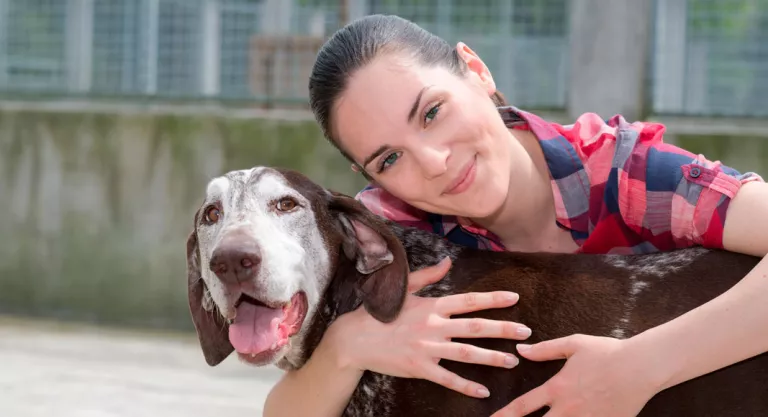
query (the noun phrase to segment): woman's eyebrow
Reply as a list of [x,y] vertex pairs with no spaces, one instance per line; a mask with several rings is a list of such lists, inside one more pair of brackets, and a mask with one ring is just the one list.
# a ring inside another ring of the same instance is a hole
[[426,86],[420,90],[416,97],[416,99],[408,115],[408,116],[407,120],[410,124],[415,116],[415,115],[419,108],[421,99],[425,91],[432,87],[431,84],[430,86]]
[[365,167],[376,158],[390,148],[390,146],[386,144],[385,144],[381,146],[366,158],[363,163],[363,167]]

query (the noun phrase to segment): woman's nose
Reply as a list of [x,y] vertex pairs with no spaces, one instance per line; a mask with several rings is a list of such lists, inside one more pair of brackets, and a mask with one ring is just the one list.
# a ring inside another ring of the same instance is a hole
[[447,162],[450,152],[448,148],[444,147],[439,147],[423,146],[415,152],[417,161],[421,168],[422,174],[426,179],[430,180],[440,176],[447,171]]

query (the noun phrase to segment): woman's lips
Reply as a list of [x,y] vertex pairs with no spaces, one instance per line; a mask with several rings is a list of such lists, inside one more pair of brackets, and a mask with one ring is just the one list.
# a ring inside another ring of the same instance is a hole
[[469,188],[475,179],[476,173],[476,164],[477,156],[475,155],[461,170],[457,176],[446,188],[443,194],[450,195],[462,193]]

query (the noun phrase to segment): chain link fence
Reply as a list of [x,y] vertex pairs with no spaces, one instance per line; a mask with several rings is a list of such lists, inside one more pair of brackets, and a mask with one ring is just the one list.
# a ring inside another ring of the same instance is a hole
[[308,75],[317,50],[341,22],[371,13],[397,14],[410,19],[452,42],[465,41],[487,61],[502,91],[517,104],[532,107],[560,107],[564,106],[567,59],[567,0],[485,0],[479,1],[439,0],[392,1],[382,0],[40,0],[0,0],[0,91],[17,94],[61,94],[68,95],[236,100],[285,104],[306,102]]
[[[132,98],[152,98],[233,101],[272,105],[306,104],[307,78],[317,50],[340,23],[371,13],[397,14],[414,21],[452,43],[464,41],[479,53],[489,66],[501,91],[515,104],[525,108],[560,109],[566,106],[569,58],[569,0],[0,0],[0,91],[6,95],[51,95]],[[650,77],[647,87],[652,113],[663,114],[763,116],[768,110],[768,0],[654,0]]]
[[750,116],[768,116],[768,0],[657,0],[654,21],[655,44],[651,54],[654,61],[652,99],[653,110],[657,113],[701,115]]

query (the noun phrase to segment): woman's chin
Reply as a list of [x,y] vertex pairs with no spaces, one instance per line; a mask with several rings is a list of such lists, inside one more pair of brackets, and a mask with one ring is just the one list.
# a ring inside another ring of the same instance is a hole
[[467,199],[467,201],[463,202],[461,209],[459,210],[462,214],[459,216],[472,219],[484,219],[489,218],[497,214],[503,205],[503,200],[499,201],[495,201],[495,199],[486,199],[479,197],[481,198],[475,198]]

